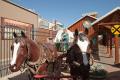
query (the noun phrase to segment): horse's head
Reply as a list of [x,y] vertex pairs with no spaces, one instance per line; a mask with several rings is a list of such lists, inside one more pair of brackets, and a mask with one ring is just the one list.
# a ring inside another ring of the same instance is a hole
[[14,31],[13,35],[15,39],[14,40],[13,44],[12,44],[11,48],[13,55],[10,65],[10,69],[13,73],[14,72],[19,70],[21,65],[25,60],[27,58],[28,52],[26,38],[27,40],[26,34],[25,36],[24,32],[21,32],[21,37],[18,37],[18,36]]
[[77,29],[76,28],[74,35],[74,39],[75,37],[74,41],[80,48],[82,52],[87,52],[88,47],[89,43],[89,40],[86,33],[88,32],[85,30],[85,33],[79,33]]

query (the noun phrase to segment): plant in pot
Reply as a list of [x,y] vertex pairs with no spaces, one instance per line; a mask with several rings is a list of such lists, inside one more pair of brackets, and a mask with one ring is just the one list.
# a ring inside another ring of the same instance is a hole
[[94,64],[96,65],[91,66],[90,74],[90,78],[93,80],[97,80],[95,79],[100,80],[104,80],[107,76],[107,72],[104,68],[103,65],[99,64]]

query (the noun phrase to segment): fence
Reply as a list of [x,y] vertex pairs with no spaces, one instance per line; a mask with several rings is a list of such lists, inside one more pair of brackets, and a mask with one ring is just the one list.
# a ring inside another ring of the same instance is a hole
[[13,42],[13,37],[12,33],[15,32],[16,32],[19,36],[21,31],[22,31],[26,32],[29,37],[32,38],[33,38],[32,35],[32,31],[30,30],[29,32],[27,28],[26,30],[21,28],[20,28],[16,26],[9,26],[11,25],[1,26],[0,24],[0,77],[2,77],[6,75],[10,74],[10,72],[8,68],[9,66],[12,55],[10,48]]
[[45,43],[49,37],[51,37],[50,33],[51,35],[51,32],[54,38],[56,32],[50,31],[52,30],[39,28],[38,29],[34,28],[23,28],[25,29],[16,26],[4,25],[5,26],[0,25],[0,77],[6,76],[7,75],[11,73],[9,69],[10,59],[11,61],[12,55],[10,48],[14,40],[13,38],[13,34],[11,33],[16,32],[19,36],[20,34],[20,32],[23,31],[27,34],[28,37],[34,40],[36,40],[36,42],[40,42]]

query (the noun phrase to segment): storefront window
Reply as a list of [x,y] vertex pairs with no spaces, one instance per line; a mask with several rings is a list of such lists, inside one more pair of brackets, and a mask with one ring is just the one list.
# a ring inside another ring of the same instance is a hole
[[[20,36],[20,32],[25,30],[19,28],[15,28],[15,26],[3,26],[2,29],[2,39],[13,39],[13,32],[17,33],[18,35],[19,36]],[[13,29],[13,27],[14,27],[14,28]]]
[[[31,37],[31,33],[32,31],[31,31],[31,28],[34,26],[32,24],[26,23],[20,21],[12,20],[12,19],[4,18],[3,16],[1,19],[2,19],[2,27],[1,27],[1,30],[2,32],[1,33],[2,33],[2,39],[13,39],[13,32],[16,32],[18,36],[20,36],[20,32],[23,31],[30,37]],[[29,35],[30,35],[30,36]]]

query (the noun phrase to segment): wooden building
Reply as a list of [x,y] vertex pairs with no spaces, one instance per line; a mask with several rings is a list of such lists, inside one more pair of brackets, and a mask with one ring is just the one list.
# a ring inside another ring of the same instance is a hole
[[[107,49],[106,48],[107,52],[105,52],[109,54],[109,57],[112,57],[113,55],[113,47],[115,50],[115,62],[113,63],[118,64],[119,62],[120,53],[119,49],[120,51],[120,7],[118,7],[114,9],[109,12],[103,16],[97,19],[93,17],[89,16],[85,16],[73,24],[69,27],[67,28],[71,31],[74,31],[75,29],[79,29],[78,30],[83,32],[85,30],[86,26],[88,26],[89,32],[88,36],[90,40],[93,40],[93,48],[98,52],[99,50],[98,45],[100,44],[104,45]],[[116,31],[117,31],[117,32],[119,35],[117,35],[117,36],[112,33],[111,30],[113,26],[115,30],[112,32]],[[91,20],[91,22],[90,26],[84,24],[86,20]],[[115,29],[115,25],[118,25],[117,29],[116,27]],[[102,36],[102,38],[100,41],[100,36]]]
[[96,18],[92,16],[87,15],[81,18],[81,19],[77,21],[73,24],[68,27],[69,30],[73,32],[74,32],[76,28],[77,29],[81,32],[84,32],[85,28],[88,28],[89,32],[88,35],[91,36],[94,32],[94,30],[92,26],[91,28],[91,23],[95,21],[96,19]]
[[[119,38],[120,35],[115,36],[111,31],[111,28],[115,26],[116,25],[120,25],[120,7],[118,7],[114,9],[98,19],[94,22],[93,21],[92,26],[95,30],[95,34],[100,35],[104,36],[103,37],[102,42],[103,45],[107,46],[107,53],[109,53],[109,57],[111,57],[114,55],[112,54],[113,50],[112,52],[113,47],[115,47],[115,62],[113,63],[118,64],[119,62],[119,58],[120,54],[119,56],[120,53],[119,48],[120,50],[119,46],[120,48],[120,36]],[[120,26],[117,26],[119,27],[115,29],[118,29],[114,31],[117,31],[117,33],[120,33]],[[97,37],[97,41],[98,43],[98,39]]]
[[87,15],[83,17],[67,28],[71,31],[74,32],[76,28],[77,30],[78,28],[79,32],[84,32],[86,27],[88,30],[88,36],[91,41],[92,39],[93,45],[94,46],[92,46],[94,50],[95,53],[99,52],[98,51],[97,41],[96,43],[97,39],[96,35],[97,36],[96,34],[95,36],[95,30],[91,25],[91,23],[95,21],[96,20],[97,20],[96,16],[95,15],[89,16],[91,15]]

